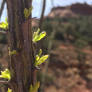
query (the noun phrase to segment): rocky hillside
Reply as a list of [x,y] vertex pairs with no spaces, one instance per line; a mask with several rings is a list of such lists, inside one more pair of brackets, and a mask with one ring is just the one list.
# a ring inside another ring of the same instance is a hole
[[58,16],[59,17],[77,17],[78,15],[91,16],[92,14],[92,6],[85,3],[84,4],[76,3],[77,4],[73,4],[69,6],[65,7],[55,7],[53,8],[48,16],[48,17],[53,18]]

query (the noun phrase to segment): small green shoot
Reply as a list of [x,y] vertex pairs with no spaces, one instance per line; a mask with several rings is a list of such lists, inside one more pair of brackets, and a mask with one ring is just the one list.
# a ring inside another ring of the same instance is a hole
[[38,56],[36,56],[36,60],[34,65],[36,66],[36,67],[40,65],[46,61],[48,59],[49,55],[44,55],[40,57]]
[[39,56],[43,55],[42,54],[42,49],[40,49],[38,55]]
[[32,7],[28,9],[26,7],[24,10],[24,16],[27,20],[28,19],[32,12],[33,7]]
[[5,22],[0,23],[0,28],[6,30],[8,29],[8,22],[6,17]]
[[34,66],[37,67],[43,63],[48,59],[49,55],[42,55],[41,57],[42,52],[41,48],[38,54],[39,55],[36,55]]
[[12,92],[12,88],[11,90],[9,87],[7,92]]
[[2,78],[10,80],[11,79],[11,75],[9,69],[5,69],[5,71],[1,71],[0,79],[1,78]]
[[39,34],[40,30],[39,27],[37,31],[38,32],[34,32],[33,37],[33,41],[34,43],[39,41],[46,36],[46,32],[44,31],[40,33]]
[[18,52],[16,50],[12,50],[11,52],[10,48],[8,48],[9,52],[9,56],[14,55]]
[[30,85],[30,87],[29,92],[37,92],[39,87],[40,87],[40,82],[35,82],[37,83],[33,86],[34,85]]
[[9,51],[9,56],[14,55],[17,53],[16,50],[12,50],[14,51]]

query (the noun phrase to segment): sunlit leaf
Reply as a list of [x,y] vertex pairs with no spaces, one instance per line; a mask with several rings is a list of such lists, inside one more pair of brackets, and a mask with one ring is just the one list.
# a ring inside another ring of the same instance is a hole
[[28,13],[28,9],[26,7],[24,10],[24,14],[25,18],[28,18],[29,14]]
[[11,90],[9,87],[7,92],[12,92],[12,88]]
[[8,27],[8,22],[7,18],[5,18],[5,22],[7,27]]
[[7,19],[6,17],[5,22],[0,23],[0,28],[5,30],[8,29],[8,24]]
[[37,31],[38,32],[34,32],[33,37],[33,42],[36,42],[36,40],[40,31],[39,27]]
[[40,82],[35,82],[37,83],[33,86],[34,85],[30,85],[30,87],[29,92],[37,92],[39,87],[40,87]]
[[37,62],[40,58],[37,54],[36,56],[36,60]]
[[44,31],[45,32],[41,32],[37,38],[36,41],[38,41],[45,37],[46,36],[46,32]]
[[11,79],[11,75],[9,69],[5,69],[5,71],[1,71],[1,73],[0,78],[4,78],[10,80]]
[[27,19],[30,15],[32,12],[33,7],[32,9],[32,7],[28,9],[26,7],[24,10],[24,17]]
[[9,51],[9,55],[12,56],[10,55],[14,55],[18,52],[15,50],[11,51]]
[[42,56],[39,60],[35,62],[35,66],[39,66],[40,65],[46,61],[48,59],[49,55],[46,55]]
[[42,53],[42,49],[40,49],[38,55],[40,57]]
[[39,41],[46,36],[46,32],[45,31],[40,33],[39,35],[40,29],[38,28],[37,32],[34,32],[33,37],[33,42],[35,42]]
[[33,7],[32,7],[30,8],[29,8],[28,12],[29,10],[29,17],[32,12]]

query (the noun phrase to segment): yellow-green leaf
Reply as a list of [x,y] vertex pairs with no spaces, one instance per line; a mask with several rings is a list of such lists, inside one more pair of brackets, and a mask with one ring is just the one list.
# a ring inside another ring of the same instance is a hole
[[40,87],[40,82],[35,82],[37,83],[33,86],[34,85],[30,85],[30,87],[29,92],[37,92],[39,87]]
[[36,60],[37,62],[40,58],[37,54],[36,56]]
[[1,73],[0,78],[4,78],[10,80],[11,79],[11,75],[9,69],[5,69],[5,71],[1,71]]
[[28,9],[26,7],[24,10],[24,14],[25,18],[28,18],[29,16]]
[[32,12],[33,7],[32,7],[28,9],[26,7],[24,10],[24,17],[27,19],[30,15]]
[[9,87],[7,92],[12,92],[12,88],[11,90]]
[[29,9],[29,17],[32,12],[33,7],[32,7],[30,8]]
[[45,37],[46,36],[46,32],[44,31],[42,32],[41,32],[37,39],[37,41],[38,41]]
[[43,56],[39,59],[39,60],[35,62],[35,66],[37,66],[43,63],[48,59],[49,55],[45,55]]
[[0,23],[0,28],[4,29],[4,30],[8,29],[8,24],[7,19],[6,17],[5,22]]
[[42,53],[42,49],[40,49],[38,55],[40,57]]
[[9,51],[9,55],[12,56],[10,55],[14,55],[18,52],[15,50],[11,51]]
[[38,37],[40,31],[39,27],[37,31],[38,32],[34,32],[33,37],[33,42],[36,42],[37,37]]
[[33,37],[33,42],[36,42],[40,40],[46,36],[46,32],[44,31],[39,34],[40,30],[39,27],[37,31],[38,32],[34,32]]
[[8,29],[8,22],[7,18],[5,18],[5,22]]

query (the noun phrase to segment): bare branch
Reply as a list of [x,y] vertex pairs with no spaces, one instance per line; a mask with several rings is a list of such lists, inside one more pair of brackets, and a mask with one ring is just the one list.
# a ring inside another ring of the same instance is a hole
[[46,0],[43,0],[43,4],[41,16],[39,24],[40,31],[42,29],[43,19],[45,11],[46,4]]
[[8,84],[9,82],[10,81],[6,81],[0,80],[0,84]]
[[0,34],[6,34],[8,33],[4,31],[0,31]]
[[0,12],[0,19],[1,17],[4,7],[6,0],[3,0],[1,5]]
[[7,34],[7,31],[3,29],[0,28],[0,34]]

